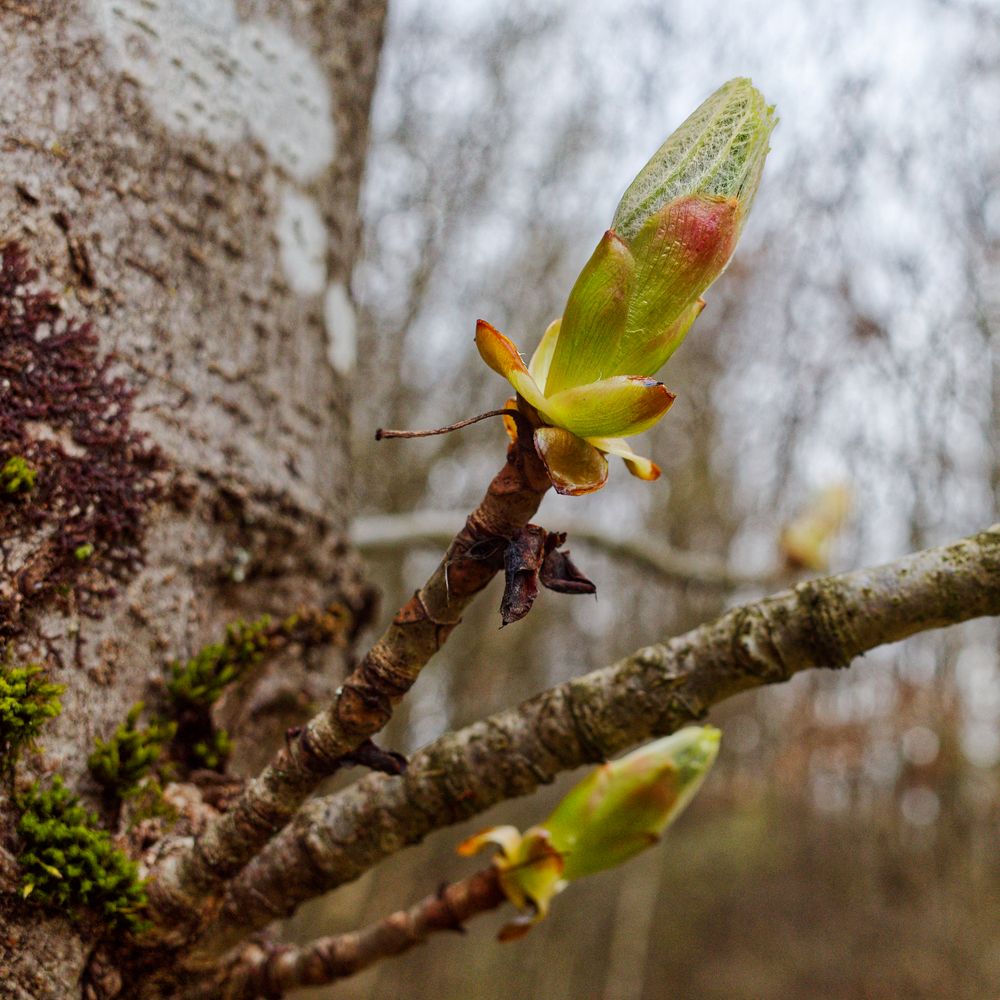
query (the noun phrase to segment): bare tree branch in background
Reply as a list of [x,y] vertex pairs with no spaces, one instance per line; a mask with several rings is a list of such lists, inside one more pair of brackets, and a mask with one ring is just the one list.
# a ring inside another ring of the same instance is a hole
[[[752,586],[763,587],[776,585],[788,578],[788,573],[754,574],[741,572],[716,556],[677,549],[654,538],[618,536],[598,526],[582,520],[569,520],[562,518],[559,526],[568,533],[569,541],[579,540],[613,557],[625,560],[651,571],[666,580],[729,589]],[[395,553],[410,547],[435,547],[446,543],[455,535],[454,527],[466,516],[458,511],[423,510],[404,514],[375,515],[356,519],[351,528],[351,539],[361,552],[370,554]]]

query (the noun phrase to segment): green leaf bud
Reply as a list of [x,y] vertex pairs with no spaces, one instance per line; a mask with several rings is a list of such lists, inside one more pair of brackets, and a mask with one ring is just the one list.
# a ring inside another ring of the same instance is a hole
[[529,365],[525,365],[515,345],[483,320],[477,327],[476,344],[486,364],[509,380],[519,395],[517,405],[549,427],[561,428],[580,439],[581,447],[569,447],[563,442],[544,459],[556,491],[577,495],[601,488],[607,476],[593,474],[603,453],[620,455],[632,473],[650,481],[660,474],[655,464],[633,453],[623,438],[646,429],[662,417],[674,395],[651,378],[678,348],[704,306],[701,296],[722,273],[731,258],[757,192],[776,117],[749,79],[737,78],[720,87],[662,145],[624,193],[611,224],[573,286],[560,320],[550,325]]
[[493,861],[500,873],[500,883],[510,902],[528,914],[501,930],[501,940],[517,938],[546,915],[551,899],[573,880],[618,865],[656,843],[697,792],[717,756],[721,733],[714,727],[689,727],[595,769],[565,796],[547,820],[521,834],[512,826],[490,828],[460,844],[459,853],[468,856],[493,843],[501,849]]

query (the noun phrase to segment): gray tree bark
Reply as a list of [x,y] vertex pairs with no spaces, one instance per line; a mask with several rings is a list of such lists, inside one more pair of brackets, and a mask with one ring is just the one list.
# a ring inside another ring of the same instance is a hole
[[[216,639],[229,621],[339,601],[359,624],[370,597],[342,538],[351,514],[347,426],[356,334],[348,280],[358,248],[358,194],[384,16],[384,0],[0,0],[0,245],[17,241],[39,271],[36,286],[55,293],[63,316],[94,324],[98,359],[113,356],[111,372],[137,391],[130,424],[163,454],[154,479],[158,500],[140,504],[145,541],[141,566],[88,569],[87,593],[115,591],[92,602],[100,618],[82,614],[72,589],[33,585],[51,571],[51,524],[14,537],[0,510],[3,554],[0,627],[17,658],[43,660],[65,689],[63,715],[46,726],[39,750],[20,759],[16,782],[57,770],[91,805],[99,801],[85,764],[96,737],[108,737],[135,701],[156,702],[167,664]],[[47,998],[113,995],[119,970],[92,967],[93,928],[46,915],[4,891],[0,896],[0,997]],[[343,672],[344,649],[269,663],[235,702],[219,708],[237,743],[235,759],[246,772],[268,757],[284,728],[329,693]],[[0,835],[11,875],[13,780],[0,788]],[[81,449],[64,428],[39,421],[24,431],[73,455]],[[0,462],[14,448],[0,439]]]

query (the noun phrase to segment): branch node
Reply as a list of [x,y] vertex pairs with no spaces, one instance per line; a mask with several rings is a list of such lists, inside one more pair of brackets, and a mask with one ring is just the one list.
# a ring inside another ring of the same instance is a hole
[[382,749],[369,739],[360,745],[352,752],[341,757],[341,765],[353,764],[366,767],[371,770],[392,775],[399,775],[405,773],[408,763],[407,758],[399,753]]
[[437,888],[436,897],[442,907],[447,922],[442,922],[441,929],[452,931],[461,935],[465,935],[467,931],[462,918],[453,905],[449,891],[450,887],[448,883],[442,881]]

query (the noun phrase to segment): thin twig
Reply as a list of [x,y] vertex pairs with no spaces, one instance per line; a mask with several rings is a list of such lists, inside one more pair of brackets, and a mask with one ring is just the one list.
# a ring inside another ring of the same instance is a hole
[[287,828],[234,881],[211,938],[200,943],[204,952],[218,952],[311,898],[354,879],[386,857],[442,827],[468,819],[505,800],[530,793],[563,771],[604,759],[636,743],[671,732],[706,715],[711,706],[739,692],[762,685],[780,683],[809,667],[844,667],[863,652],[916,633],[1000,612],[1000,529],[999,525],[953,544],[920,552],[883,566],[805,582],[766,599],[740,607],[681,636],[639,650],[618,663],[550,689],[522,704],[434,741],[412,757],[406,774],[394,779],[372,774],[341,792],[309,801]]
[[325,985],[353,975],[382,959],[403,954],[438,931],[461,932],[466,921],[479,914],[497,909],[506,899],[499,882],[497,869],[491,866],[457,882],[444,886],[408,909],[398,911],[358,931],[320,938],[302,947],[280,946],[252,943],[243,948],[211,979],[188,993],[186,1000],[254,1000],[259,997],[279,997],[289,990],[310,986]]
[[515,419],[523,417],[519,411],[509,408],[500,408],[439,428],[427,430],[395,430],[378,428],[375,433],[376,442],[386,439],[405,439],[422,438],[450,433],[464,428],[486,419],[498,416],[509,416]]

